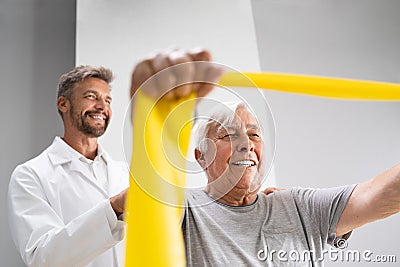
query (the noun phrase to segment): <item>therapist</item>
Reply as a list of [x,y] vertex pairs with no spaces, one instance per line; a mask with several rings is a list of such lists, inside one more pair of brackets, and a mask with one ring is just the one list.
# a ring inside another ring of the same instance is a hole
[[122,211],[125,192],[118,194],[129,186],[128,168],[121,162],[114,161],[110,156],[98,143],[98,139],[106,130],[112,116],[111,106],[110,83],[113,79],[112,71],[103,67],[80,66],[61,76],[58,87],[57,106],[64,125],[64,137],[55,137],[53,143],[37,157],[21,165],[17,166],[12,175],[9,186],[8,199],[9,220],[13,239],[25,263],[30,266],[122,266],[124,229],[125,223],[116,218]]

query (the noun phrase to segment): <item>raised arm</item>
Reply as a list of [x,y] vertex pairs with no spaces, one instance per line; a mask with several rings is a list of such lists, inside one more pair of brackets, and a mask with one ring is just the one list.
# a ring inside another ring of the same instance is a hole
[[372,179],[357,185],[352,194],[342,214],[338,223],[336,232],[337,236],[344,234],[367,223],[382,219],[394,214],[400,211],[400,164],[399,164]]

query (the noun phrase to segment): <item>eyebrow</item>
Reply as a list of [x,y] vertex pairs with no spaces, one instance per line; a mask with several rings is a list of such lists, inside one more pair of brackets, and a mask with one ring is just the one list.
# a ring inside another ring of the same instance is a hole
[[250,129],[259,130],[260,130],[260,127],[256,124],[250,124],[246,125],[246,128]]
[[[241,125],[237,124],[232,124],[228,125],[220,125],[217,130],[217,132],[220,132],[226,130],[236,130],[241,128]],[[260,127],[256,124],[247,124],[246,127],[246,129],[256,130],[260,130]]]
[[[96,95],[99,95],[99,92],[95,90],[91,89],[87,89],[87,90],[83,92],[83,95],[85,95],[89,93],[92,93]],[[108,95],[107,94],[106,99],[111,101],[112,99],[112,97]]]

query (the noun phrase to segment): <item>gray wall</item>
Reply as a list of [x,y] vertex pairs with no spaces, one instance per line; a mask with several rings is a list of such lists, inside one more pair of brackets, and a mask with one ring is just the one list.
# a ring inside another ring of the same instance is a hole
[[1,130],[1,148],[0,169],[1,173],[0,186],[0,227],[1,231],[0,246],[0,265],[9,267],[24,266],[10,236],[8,223],[6,215],[6,197],[10,175],[16,165],[25,161],[40,153],[43,149],[51,143],[55,135],[62,135],[62,125],[56,110],[56,88],[58,77],[63,73],[72,68],[75,63],[75,35],[76,1],[72,0],[0,0],[0,79],[3,85],[1,92],[0,104],[2,117]]

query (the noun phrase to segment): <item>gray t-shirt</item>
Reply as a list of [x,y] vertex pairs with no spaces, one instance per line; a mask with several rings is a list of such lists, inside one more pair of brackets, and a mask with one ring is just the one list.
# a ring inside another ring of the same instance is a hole
[[328,244],[334,245],[336,226],[341,215],[355,185],[325,189],[314,189],[296,188],[277,192],[267,195],[260,193],[255,203],[247,206],[235,207],[223,204],[211,199],[203,190],[197,190],[187,191],[185,214],[182,223],[182,227],[186,250],[187,266],[321,266],[324,253]]

